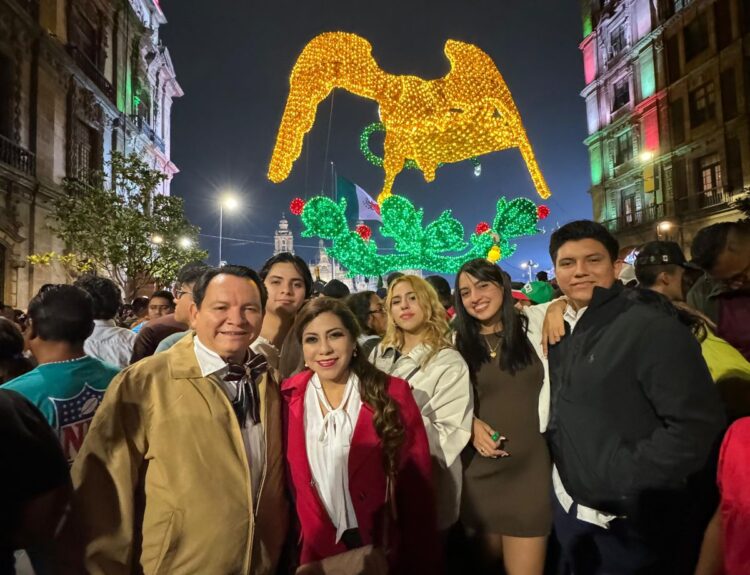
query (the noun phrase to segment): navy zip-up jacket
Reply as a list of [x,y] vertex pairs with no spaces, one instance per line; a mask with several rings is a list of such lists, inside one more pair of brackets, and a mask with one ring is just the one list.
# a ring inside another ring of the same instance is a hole
[[550,349],[551,408],[547,439],[564,486],[576,502],[603,511],[621,515],[636,515],[648,495],[685,491],[690,475],[711,466],[711,458],[725,425],[724,411],[695,337],[677,318],[654,306],[638,301],[638,293],[623,287],[618,281],[611,289],[595,288],[591,303],[571,334]]

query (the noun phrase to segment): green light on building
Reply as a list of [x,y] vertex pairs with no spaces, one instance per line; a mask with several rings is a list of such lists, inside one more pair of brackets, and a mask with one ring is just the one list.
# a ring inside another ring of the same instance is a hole
[[589,148],[590,159],[591,181],[593,186],[601,184],[603,175],[602,164],[602,160],[599,146]]
[[640,62],[641,95],[641,99],[646,99],[655,93],[656,83],[653,56],[650,52],[646,55],[641,57]]
[[593,30],[591,17],[590,16],[586,16],[583,23],[583,37],[585,38],[592,33]]

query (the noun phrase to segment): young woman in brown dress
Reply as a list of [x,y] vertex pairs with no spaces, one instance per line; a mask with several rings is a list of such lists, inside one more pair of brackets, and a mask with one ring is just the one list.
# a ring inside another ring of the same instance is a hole
[[469,365],[475,398],[472,440],[463,453],[464,477],[461,517],[463,525],[482,550],[478,571],[488,572],[491,565],[503,562],[508,575],[541,575],[544,568],[546,540],[551,527],[551,465],[548,450],[539,425],[539,394],[543,384],[544,368],[526,336],[526,319],[515,310],[511,293],[510,278],[497,266],[482,258],[466,262],[459,271],[456,281],[456,347]]

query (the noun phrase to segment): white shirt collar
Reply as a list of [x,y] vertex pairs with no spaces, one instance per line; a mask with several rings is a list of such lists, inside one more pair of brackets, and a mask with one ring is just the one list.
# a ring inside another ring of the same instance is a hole
[[96,327],[117,327],[116,322],[112,319],[107,320],[103,319],[94,319],[95,328]]
[[204,377],[226,369],[227,363],[215,352],[204,345],[196,335],[194,338],[194,351],[201,370],[202,376]]
[[574,330],[575,326],[585,312],[589,306],[583,307],[576,311],[569,303],[565,310],[564,315],[564,319],[571,327],[571,331]]

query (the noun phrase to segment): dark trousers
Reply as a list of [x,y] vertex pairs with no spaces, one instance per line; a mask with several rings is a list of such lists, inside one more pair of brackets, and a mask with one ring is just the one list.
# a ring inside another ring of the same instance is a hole
[[700,544],[701,530],[683,514],[658,517],[650,515],[648,524],[637,523],[626,518],[613,520],[607,529],[579,520],[576,516],[576,503],[566,513],[555,497],[555,532],[562,548],[563,561],[567,564],[567,572],[576,575],[671,575],[692,574]]

